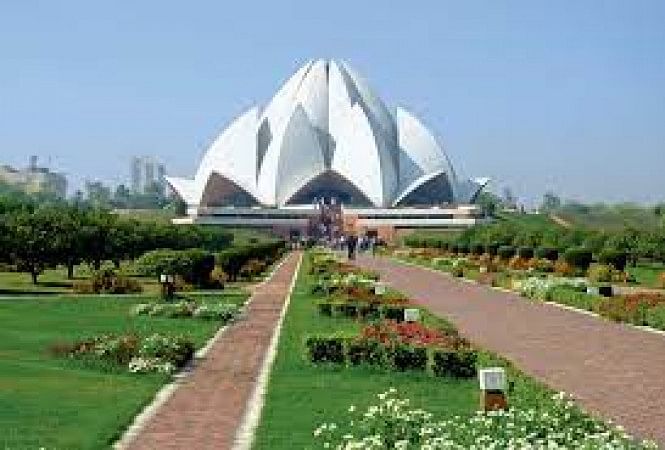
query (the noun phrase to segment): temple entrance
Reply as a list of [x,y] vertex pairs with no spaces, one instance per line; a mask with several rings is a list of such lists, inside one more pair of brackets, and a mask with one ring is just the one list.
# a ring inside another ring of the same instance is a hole
[[322,197],[317,199],[315,205],[320,214],[310,219],[310,236],[317,240],[322,240],[330,242],[338,239],[343,233],[343,220],[342,205],[335,197],[329,198]]

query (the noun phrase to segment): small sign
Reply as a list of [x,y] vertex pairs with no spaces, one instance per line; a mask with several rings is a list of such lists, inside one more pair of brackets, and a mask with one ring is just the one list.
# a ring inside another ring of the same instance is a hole
[[406,308],[408,309],[404,309],[404,321],[407,322],[418,322],[420,319],[420,310],[416,308]]
[[482,273],[486,273],[488,272],[488,268],[485,266],[480,266],[479,272]]
[[498,367],[479,369],[479,377],[480,389],[484,391],[504,391],[506,387],[506,378],[505,369]]
[[386,292],[386,285],[383,283],[376,283],[374,286],[374,293],[377,295],[384,295]]
[[167,281],[167,275],[165,274],[161,274],[160,277],[160,283],[166,283]]
[[594,295],[599,295],[599,291],[597,287],[591,286],[587,286],[586,291],[587,294]]

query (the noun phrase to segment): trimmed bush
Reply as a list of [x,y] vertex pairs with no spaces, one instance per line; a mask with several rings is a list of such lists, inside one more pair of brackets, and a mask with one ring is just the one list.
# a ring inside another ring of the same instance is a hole
[[325,363],[335,363],[340,364],[345,361],[345,354],[344,350],[346,338],[335,336],[308,336],[305,341],[307,352],[307,357],[309,361],[316,364]]
[[120,294],[141,293],[143,289],[139,282],[128,277],[117,274],[113,269],[105,269],[94,272],[92,276],[89,280],[82,280],[76,281],[73,285],[73,289],[75,293],[84,294]]
[[558,259],[559,253],[557,249],[552,247],[542,246],[544,247],[538,247],[535,251],[535,255],[537,258],[544,259],[554,262]]
[[180,275],[185,282],[199,286],[206,286],[210,281],[210,276],[215,268],[215,259],[212,253],[204,250],[194,249],[187,250],[156,250],[148,252],[141,256],[136,262],[136,270],[140,275],[158,277],[162,274]]
[[327,316],[332,316],[333,308],[333,306],[331,302],[317,302],[317,307],[319,314]]
[[244,265],[251,259],[255,259],[263,261],[272,260],[276,260],[285,248],[285,241],[275,241],[239,246],[235,246],[217,253],[216,258],[216,264],[228,275],[230,280],[237,280]]
[[493,257],[493,256],[497,256],[500,245],[499,243],[493,242],[494,243],[487,244],[485,247],[485,252],[489,255]]
[[476,376],[476,370],[477,352],[472,350],[464,349],[465,350],[434,350],[432,353],[432,371],[434,375],[444,377],[467,378],[471,378]]
[[498,249],[497,254],[500,258],[504,260],[508,260],[514,256],[515,256],[516,251],[515,247],[511,246],[503,245],[505,246],[500,246]]
[[593,260],[592,252],[584,247],[573,247],[575,248],[570,248],[564,252],[563,256],[563,260],[574,268],[582,270],[588,270],[590,265]]
[[386,359],[386,351],[384,346],[378,341],[366,339],[355,339],[357,340],[352,340],[347,343],[346,352],[348,363],[355,366],[360,365],[366,365],[378,367],[385,367],[387,362]]
[[598,261],[602,264],[609,265],[615,269],[619,271],[624,271],[627,263],[628,256],[626,252],[610,249],[606,249],[601,252],[598,257]]
[[534,256],[534,250],[532,247],[524,246],[523,246],[518,249],[518,255],[520,258],[527,259],[532,259]]
[[590,281],[597,282],[611,282],[614,277],[614,272],[615,270],[612,266],[604,264],[592,264],[588,271],[588,277]]
[[457,248],[457,252],[461,254],[468,254],[470,251],[470,246],[466,243],[459,243]]
[[398,344],[388,350],[392,368],[398,371],[415,370],[419,370],[424,371],[427,366],[427,349],[424,347],[420,347],[404,344]]
[[392,305],[383,305],[380,309],[381,316],[385,319],[389,320],[393,320],[396,322],[402,322],[404,319],[404,306]]
[[485,253],[485,247],[483,244],[479,243],[473,243],[471,246],[471,253],[474,255],[479,256]]

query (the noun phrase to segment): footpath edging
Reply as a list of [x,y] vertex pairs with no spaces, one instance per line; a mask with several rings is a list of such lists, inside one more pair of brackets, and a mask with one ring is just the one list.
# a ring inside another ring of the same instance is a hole
[[301,252],[295,268],[284,304],[275,328],[268,348],[266,352],[254,390],[248,402],[244,416],[240,426],[236,434],[233,450],[249,450],[252,446],[254,439],[256,430],[259,424],[265,400],[265,395],[273,365],[276,358],[279,341],[284,320],[290,304],[291,298],[298,276],[303,257]]
[[[507,294],[511,294],[522,299],[524,298],[513,290],[500,287],[483,285],[475,280],[459,277],[454,277],[449,273],[426,266],[396,258],[389,258],[389,260],[412,267],[417,268],[441,275],[469,284],[474,284]],[[595,312],[551,301],[540,301],[545,304],[572,312],[597,318],[601,320],[609,320]],[[665,336],[665,331],[648,326],[635,325],[627,322],[618,322],[622,325],[642,331]]]

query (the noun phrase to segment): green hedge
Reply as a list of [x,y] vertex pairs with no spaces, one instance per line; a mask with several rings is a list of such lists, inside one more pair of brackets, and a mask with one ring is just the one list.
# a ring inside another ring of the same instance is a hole
[[263,261],[270,264],[276,260],[285,249],[285,242],[281,240],[261,243],[253,243],[245,245],[232,247],[216,254],[216,262],[229,277],[232,280],[236,280],[244,265],[250,260],[255,259]]
[[441,377],[468,378],[475,377],[476,373],[477,352],[471,349],[448,350],[400,343],[393,346],[385,345],[377,341],[338,335],[310,335],[305,338],[306,359],[314,364],[344,364],[348,366],[368,366],[386,370],[405,371],[410,370],[423,372],[427,371],[433,375]]
[[557,249],[552,247],[544,246],[538,247],[535,251],[535,255],[537,258],[544,259],[554,262],[558,259],[559,253]]
[[577,269],[587,270],[593,260],[593,256],[591,251],[584,247],[575,247],[567,249],[564,253],[563,256],[564,261],[569,264],[573,267]]
[[612,265],[616,270],[623,271],[625,268],[627,263],[628,257],[627,253],[622,251],[614,250],[610,249],[606,249],[601,252],[598,256],[598,260],[601,264]]
[[163,249],[148,252],[143,255],[136,261],[135,266],[138,273],[145,276],[152,276],[157,277],[163,274],[181,275],[186,282],[197,285],[204,285],[208,283],[210,278],[210,274],[214,268],[215,260],[213,253],[203,250],[198,249],[180,250],[169,250]]

